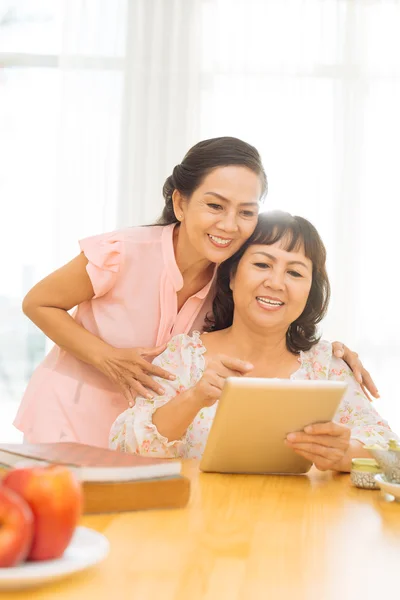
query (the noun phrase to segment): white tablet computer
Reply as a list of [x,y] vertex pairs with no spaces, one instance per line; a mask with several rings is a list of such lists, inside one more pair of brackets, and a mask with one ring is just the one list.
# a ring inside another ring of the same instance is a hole
[[305,473],[311,468],[311,463],[286,446],[284,441],[288,433],[303,430],[305,426],[318,422],[326,422],[332,420],[347,387],[345,382],[313,380],[298,380],[233,377],[227,379],[219,402],[200,465],[201,470],[207,472],[232,473],[245,473],[294,474]]

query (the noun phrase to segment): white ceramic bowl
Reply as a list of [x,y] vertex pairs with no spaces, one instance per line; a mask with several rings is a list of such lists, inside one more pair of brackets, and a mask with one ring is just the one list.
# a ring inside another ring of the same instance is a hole
[[386,477],[382,474],[378,474],[374,476],[376,482],[379,486],[381,490],[395,497],[396,501],[400,502],[400,484],[398,484],[387,481]]
[[378,463],[382,469],[387,481],[394,482],[392,483],[400,484],[400,450],[386,449],[375,449],[372,447],[368,449],[369,451]]
[[91,529],[84,527],[77,527],[70,543],[62,557],[53,560],[32,562],[27,562],[14,567],[0,568],[0,590],[19,590],[30,587],[40,586],[48,582],[62,578],[84,570],[104,560],[109,551],[109,542],[105,536]]

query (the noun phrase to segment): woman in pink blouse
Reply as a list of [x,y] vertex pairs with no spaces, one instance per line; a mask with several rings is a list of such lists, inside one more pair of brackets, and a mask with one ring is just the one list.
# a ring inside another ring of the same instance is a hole
[[[155,359],[155,364],[176,374],[176,380],[168,382],[164,395],[151,400],[138,397],[134,407],[126,409],[115,422],[110,432],[110,447],[147,456],[197,458],[202,456],[225,380],[228,376],[247,375],[255,377],[298,379],[325,379],[347,381],[348,387],[334,420],[306,427],[304,431],[288,434],[286,444],[296,452],[311,461],[321,470],[350,471],[352,458],[370,455],[363,447],[365,443],[385,443],[395,436],[371,405],[345,363],[332,355],[332,344],[318,340],[317,326],[327,311],[330,288],[325,266],[326,252],[318,233],[307,220],[284,213],[263,213],[252,237],[236,254],[221,265],[218,273],[212,317],[209,322],[211,333],[175,336],[161,355]],[[251,409],[243,427],[253,427]]]
[[[14,423],[29,442],[74,441],[107,447],[110,426],[114,420],[138,394],[148,398],[163,393],[164,383],[174,377],[166,370],[151,364],[151,360],[162,352],[171,336],[201,328],[214,296],[213,285],[216,266],[232,256],[252,234],[257,224],[259,205],[267,189],[266,176],[257,150],[240,139],[224,137],[200,142],[191,149],[164,184],[165,207],[159,223],[153,226],[128,228],[80,241],[81,253],[70,262],[41,281],[27,294],[23,304],[24,312],[56,345],[34,373],[23,398]],[[338,343],[335,351],[342,353],[361,379],[362,367],[354,354]],[[366,385],[376,394],[367,372],[363,371]],[[73,316],[67,312],[77,306]],[[156,383],[151,374],[161,378]]]

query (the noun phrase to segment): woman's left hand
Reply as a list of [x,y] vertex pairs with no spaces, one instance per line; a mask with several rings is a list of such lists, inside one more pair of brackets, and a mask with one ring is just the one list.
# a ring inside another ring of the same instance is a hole
[[[379,393],[376,386],[371,377],[370,373],[366,370],[361,362],[357,353],[352,351],[342,343],[337,341],[332,343],[332,352],[335,357],[343,359],[351,369],[357,382],[363,387],[364,394],[367,390],[374,398],[380,398]],[[367,393],[366,394],[367,398],[370,399]]]
[[285,442],[287,446],[292,448],[296,453],[311,461],[321,471],[338,468],[343,460],[350,447],[350,438],[351,430],[346,426],[332,422],[318,423],[305,427],[304,431],[291,433],[287,435]]

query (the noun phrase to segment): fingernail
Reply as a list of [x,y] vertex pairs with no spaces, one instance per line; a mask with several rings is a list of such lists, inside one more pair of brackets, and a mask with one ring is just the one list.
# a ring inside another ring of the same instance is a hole
[[286,439],[290,442],[291,441],[295,441],[296,439],[296,435],[292,433],[291,433],[289,434],[288,434]]
[[154,397],[152,394],[148,393],[146,395],[147,400],[148,399],[153,399]]
[[250,363],[245,363],[245,368],[249,370],[253,369],[254,367],[254,365]]
[[159,395],[163,395],[165,392],[166,391],[162,388],[158,388],[157,392]]
[[343,356],[343,352],[342,350],[339,350],[335,351],[335,356],[339,358],[341,358]]
[[174,375],[169,375],[168,379],[172,381],[176,379],[176,376]]
[[312,426],[307,426],[304,428],[304,432],[308,434],[310,434],[314,431],[313,430]]
[[133,403],[131,402],[130,401],[128,405],[130,409],[131,408],[133,407]]
[[357,382],[361,384],[362,382],[362,376],[359,374],[357,374],[356,377]]
[[379,399],[380,397],[380,395],[378,391],[376,391],[375,398]]

